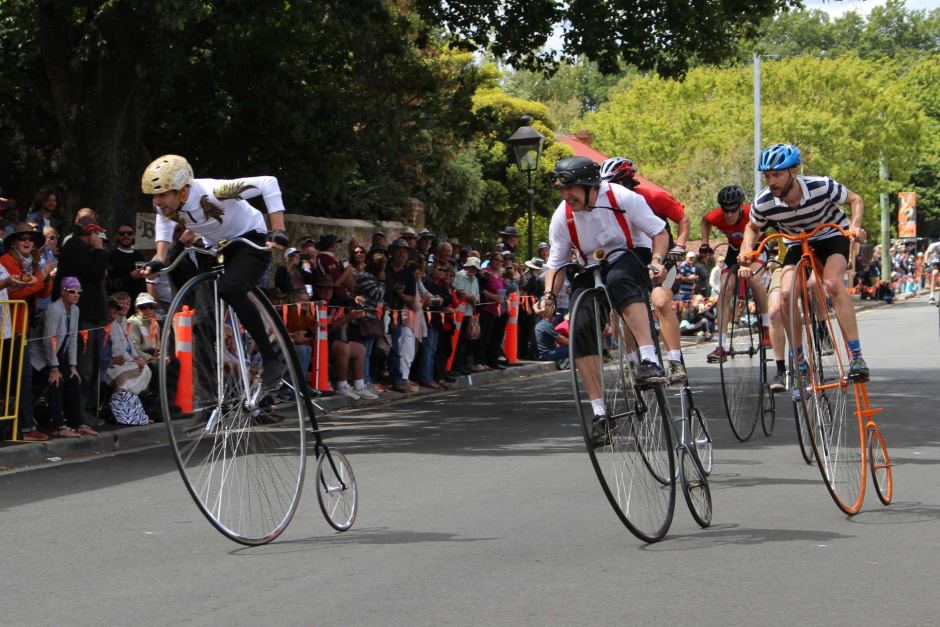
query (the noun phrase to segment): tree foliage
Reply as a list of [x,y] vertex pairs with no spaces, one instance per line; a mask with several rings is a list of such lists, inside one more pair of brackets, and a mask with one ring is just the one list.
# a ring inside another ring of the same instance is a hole
[[508,70],[501,84],[506,92],[513,96],[537,101],[546,105],[557,123],[556,131],[560,133],[569,133],[579,130],[582,118],[587,112],[594,111],[607,100],[608,93],[622,78],[622,74],[603,74],[598,68],[597,64],[581,57],[572,62],[562,61],[550,78],[542,72],[527,70]]
[[906,9],[903,0],[889,0],[884,6],[875,6],[866,19],[853,11],[832,20],[827,13],[819,10],[786,12],[767,20],[761,27],[761,35],[752,41],[743,42],[742,48],[748,55],[753,52],[772,57],[790,57],[799,55],[836,56],[847,54],[865,59],[879,59],[936,52],[940,43],[940,9],[929,12]]
[[666,0],[575,0],[568,2],[553,0],[487,0],[443,2],[436,0],[415,0],[420,14],[430,23],[442,25],[454,41],[468,49],[489,50],[515,67],[537,69],[554,66],[555,54],[544,47],[550,36],[560,30],[561,57],[571,61],[581,56],[597,63],[600,70],[606,74],[618,72],[624,60],[642,70],[656,70],[664,76],[680,76],[694,63],[718,63],[737,47],[739,38],[753,35],[762,19],[796,3],[789,0],[691,0],[685,3]]
[[[897,79],[901,69],[892,63],[873,64],[848,54],[835,60],[801,57],[764,63],[762,118],[763,143],[789,142],[800,146],[804,155],[804,172],[830,175],[864,197],[867,207],[866,224],[870,227],[877,223],[879,191],[898,191],[908,180],[928,139],[924,131],[927,117],[922,107],[907,95],[904,82]],[[614,94],[598,112],[587,116],[586,125],[595,135],[595,144],[606,153],[627,156],[636,160],[641,173],[670,189],[692,212],[694,224],[703,212],[715,206],[715,193],[726,184],[741,184],[747,191],[753,188],[753,118],[751,68],[741,67],[723,69],[702,67],[692,70],[683,82],[655,77],[637,77]],[[878,161],[882,152],[887,160],[892,179],[883,186],[878,180]]]

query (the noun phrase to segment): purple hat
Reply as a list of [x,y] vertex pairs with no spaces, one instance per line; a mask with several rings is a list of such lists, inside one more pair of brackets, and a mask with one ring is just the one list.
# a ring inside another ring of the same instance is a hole
[[62,279],[61,287],[63,290],[70,289],[81,289],[81,283],[77,278],[69,276]]

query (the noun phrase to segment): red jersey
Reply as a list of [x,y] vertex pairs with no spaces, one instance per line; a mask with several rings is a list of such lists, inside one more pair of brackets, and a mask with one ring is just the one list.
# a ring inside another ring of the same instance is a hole
[[750,204],[743,204],[742,209],[742,214],[739,220],[733,224],[729,224],[725,221],[724,216],[720,207],[709,212],[705,217],[706,222],[726,234],[729,246],[736,249],[740,249],[742,243],[745,229],[749,221]]
[[646,186],[641,183],[633,191],[642,196],[650,207],[655,215],[664,220],[678,224],[685,216],[684,205],[668,192],[664,190]]

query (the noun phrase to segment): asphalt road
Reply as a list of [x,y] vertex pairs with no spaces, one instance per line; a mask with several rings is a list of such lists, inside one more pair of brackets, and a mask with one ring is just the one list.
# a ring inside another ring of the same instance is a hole
[[940,354],[936,309],[919,300],[860,313],[863,347],[873,371],[871,399],[885,408],[878,418],[895,462],[895,504],[883,508],[870,489],[864,511],[850,520],[832,504],[815,467],[801,462],[788,402],[781,408],[775,435],[737,444],[719,408],[718,371],[703,364],[707,346],[686,352],[694,382],[709,389],[695,398],[710,417],[716,443],[713,527],[701,531],[690,518],[680,495],[672,529],[664,542],[648,546],[635,539],[615,517],[596,482],[572,413],[568,375],[563,372],[333,416],[331,442],[349,456],[359,480],[361,511],[355,527],[345,534],[334,533],[321,517],[313,490],[307,491],[292,525],[276,543],[252,549],[235,545],[212,530],[187,497],[165,447],[0,475],[0,513],[3,535],[0,563],[0,624],[9,625],[260,625],[557,625],[614,624],[781,625],[934,624],[937,581],[940,576],[940,428],[937,407]]

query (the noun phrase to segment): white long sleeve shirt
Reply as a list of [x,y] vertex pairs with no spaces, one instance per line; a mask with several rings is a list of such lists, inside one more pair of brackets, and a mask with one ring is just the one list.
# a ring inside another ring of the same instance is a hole
[[176,216],[169,216],[155,207],[157,214],[155,228],[156,242],[172,242],[173,231],[178,221],[191,231],[203,237],[207,244],[212,245],[224,239],[231,239],[251,231],[267,234],[267,226],[261,212],[248,203],[246,199],[262,196],[268,214],[285,211],[277,178],[271,176],[244,177],[237,180],[193,179],[188,198]]
[[[607,252],[628,247],[626,238],[613,210],[609,209],[608,190],[612,189],[617,201],[617,207],[624,211],[634,248],[652,248],[652,239],[666,228],[666,223],[655,215],[642,196],[620,185],[603,182],[598,191],[597,206],[593,210],[572,212],[581,251],[588,256],[599,248],[604,248]],[[545,267],[556,269],[569,262],[571,253],[575,249],[566,220],[566,203],[562,201],[553,214],[549,229],[551,252]]]

